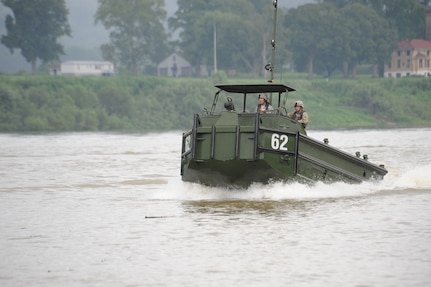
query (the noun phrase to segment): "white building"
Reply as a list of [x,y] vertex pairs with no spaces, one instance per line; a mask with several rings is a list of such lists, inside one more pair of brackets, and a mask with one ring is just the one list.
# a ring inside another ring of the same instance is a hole
[[190,77],[192,74],[192,69],[191,64],[182,57],[176,53],[173,53],[158,64],[157,69],[157,75],[159,76],[178,77]]
[[90,75],[97,76],[109,76],[114,75],[114,67],[113,63],[106,61],[67,61],[62,63],[61,64],[59,74],[64,75],[81,76],[86,76]]

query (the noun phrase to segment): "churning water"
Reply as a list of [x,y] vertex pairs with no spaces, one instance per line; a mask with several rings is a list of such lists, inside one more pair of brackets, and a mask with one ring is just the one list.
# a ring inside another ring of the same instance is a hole
[[180,162],[181,132],[154,134],[119,134],[85,133],[30,135],[0,134],[0,286],[362,286],[431,286],[431,129],[393,129],[395,130],[310,131],[308,135],[319,140],[329,138],[330,144],[353,154],[357,151],[368,155],[371,162],[384,165],[390,171],[383,181],[352,185],[343,183],[306,185],[277,183],[251,186],[248,190],[232,190],[206,187],[180,181]]

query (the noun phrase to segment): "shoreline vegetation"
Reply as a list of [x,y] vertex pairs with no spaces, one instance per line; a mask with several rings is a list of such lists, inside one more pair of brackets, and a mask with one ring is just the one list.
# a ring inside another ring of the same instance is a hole
[[[0,75],[0,133],[105,131],[120,132],[153,132],[175,130],[185,130],[192,126],[193,113],[201,113],[204,108],[210,108],[216,91],[215,84],[254,83],[266,83],[265,79],[228,78],[222,71],[209,78],[167,78],[143,76],[139,77],[120,76],[108,77],[79,77],[16,75]],[[305,105],[305,109],[310,115],[309,130],[402,128],[431,127],[431,78],[418,77],[394,78],[373,78],[367,75],[353,79],[332,78],[328,80],[323,78],[307,80],[307,75],[292,73],[285,76],[286,79],[274,81],[291,86],[297,90],[289,95],[289,101],[302,100]]]

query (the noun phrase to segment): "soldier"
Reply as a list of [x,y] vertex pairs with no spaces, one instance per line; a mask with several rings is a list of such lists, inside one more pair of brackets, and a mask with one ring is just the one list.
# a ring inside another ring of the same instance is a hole
[[303,102],[298,100],[299,101],[296,101],[294,105],[295,111],[293,112],[288,113],[288,117],[302,124],[303,128],[305,129],[309,121],[309,117],[307,112],[304,110],[304,106]]
[[259,98],[259,103],[255,110],[255,112],[259,112],[264,113],[268,111],[273,111],[274,109],[270,104],[266,95],[266,94],[262,93],[264,94],[259,94],[258,100]]

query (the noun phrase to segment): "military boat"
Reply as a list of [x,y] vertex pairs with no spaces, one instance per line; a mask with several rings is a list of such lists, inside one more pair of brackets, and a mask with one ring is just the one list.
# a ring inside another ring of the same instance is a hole
[[[245,188],[254,183],[269,183],[273,181],[329,182],[340,181],[352,183],[359,183],[365,180],[381,180],[387,172],[384,166],[371,163],[366,155],[361,157],[359,153],[352,155],[331,146],[327,140],[321,142],[308,136],[303,125],[289,117],[286,109],[287,95],[296,90],[288,85],[274,83],[274,59],[277,7],[277,0],[273,0],[274,10],[274,20],[271,63],[264,67],[271,72],[271,79],[265,84],[216,85],[217,89],[210,110],[205,109],[203,113],[194,115],[192,128],[182,135],[181,170],[182,180],[212,186]],[[274,109],[265,113],[255,112],[252,103],[262,94],[276,105]],[[219,101],[220,97],[225,97],[226,101]],[[241,107],[238,111],[234,106]]]
[[[265,83],[266,84],[234,85],[216,85],[217,91],[214,96],[213,103],[210,110],[206,110],[200,114],[194,114],[193,127],[182,135],[181,172],[182,180],[212,186],[246,188],[255,182],[262,183],[269,183],[273,181],[297,181],[310,183],[318,181],[328,182],[341,181],[351,183],[359,183],[365,180],[381,180],[387,172],[383,165],[377,165],[369,162],[367,156],[353,155],[331,146],[327,140],[319,141],[308,136],[302,124],[288,117],[286,107],[287,95],[296,89],[283,84]],[[276,103],[274,110],[263,113],[248,110],[247,105],[250,99],[254,100],[262,93],[268,94]],[[242,102],[240,110],[234,108],[237,102]],[[219,101],[220,97],[225,97],[226,101]]]

